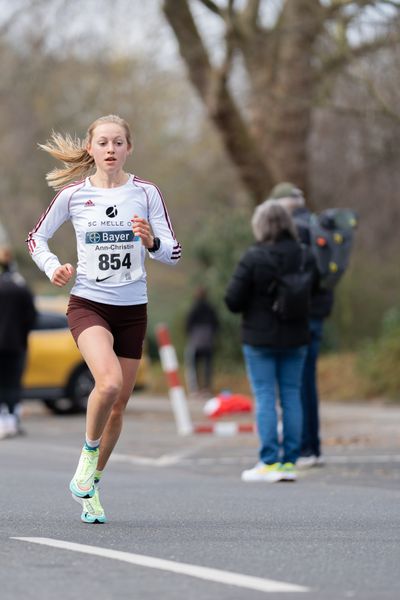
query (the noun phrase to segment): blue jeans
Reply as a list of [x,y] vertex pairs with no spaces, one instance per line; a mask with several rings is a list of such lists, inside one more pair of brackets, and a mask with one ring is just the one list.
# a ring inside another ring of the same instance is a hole
[[319,403],[317,383],[317,363],[323,330],[323,319],[311,319],[309,323],[309,327],[311,338],[307,351],[304,366],[301,396],[303,411],[303,425],[301,455],[306,456],[314,455],[320,457],[319,418]]
[[[288,349],[274,349],[267,347],[244,345],[243,350],[248,374],[256,404],[256,422],[261,445],[259,452],[260,460],[268,465],[279,461],[295,463],[300,453],[302,428],[301,384],[303,367],[307,346]],[[276,388],[278,388],[282,412],[283,430],[283,444],[282,453],[279,444],[277,427],[278,421],[276,405]]]

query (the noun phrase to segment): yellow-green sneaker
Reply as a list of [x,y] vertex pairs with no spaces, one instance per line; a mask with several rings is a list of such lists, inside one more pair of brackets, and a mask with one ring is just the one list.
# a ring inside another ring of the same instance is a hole
[[99,449],[89,450],[83,448],[81,454],[77,469],[71,481],[69,486],[71,493],[79,498],[89,498],[93,497],[95,493],[94,482],[94,478],[97,466],[99,455]]
[[241,477],[242,481],[249,482],[256,482],[260,481],[273,483],[282,480],[282,474],[280,470],[281,464],[277,462],[273,464],[267,464],[259,462],[252,469],[246,470],[242,472]]
[[282,475],[280,480],[283,481],[296,481],[297,477],[294,464],[287,462],[289,463],[284,463],[280,465],[279,471]]

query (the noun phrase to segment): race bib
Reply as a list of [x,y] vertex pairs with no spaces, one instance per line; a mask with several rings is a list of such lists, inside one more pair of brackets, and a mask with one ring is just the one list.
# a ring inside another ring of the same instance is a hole
[[92,281],[112,286],[127,282],[132,282],[141,278],[143,274],[141,255],[141,249],[142,245],[139,237],[134,235],[133,230],[114,230],[112,231],[94,231],[86,232],[85,237],[86,256],[87,266],[87,278]]

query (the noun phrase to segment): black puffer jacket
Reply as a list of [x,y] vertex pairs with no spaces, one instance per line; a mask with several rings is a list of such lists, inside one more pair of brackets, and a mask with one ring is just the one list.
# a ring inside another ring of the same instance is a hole
[[[259,243],[255,244],[249,248],[241,259],[228,286],[225,297],[225,301],[229,309],[233,312],[242,313],[242,339],[243,343],[256,346],[265,346],[273,348],[284,348],[297,347],[307,344],[309,340],[308,323],[309,315],[305,314],[303,319],[287,322],[283,321],[272,311],[269,290],[276,272],[283,274],[296,271],[300,267],[301,259],[301,245],[291,238],[287,237],[273,244]],[[306,248],[306,257],[305,268],[313,272],[315,279],[317,278],[315,261],[310,250]]]
[[7,271],[0,273],[0,352],[15,353],[23,352],[26,350],[28,333],[33,327],[36,315],[32,293],[31,293],[24,280],[18,273]]

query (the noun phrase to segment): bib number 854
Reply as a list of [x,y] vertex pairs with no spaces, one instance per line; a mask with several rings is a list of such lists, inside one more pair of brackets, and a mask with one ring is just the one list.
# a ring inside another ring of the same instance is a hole
[[129,270],[132,266],[130,253],[126,253],[124,257],[119,254],[110,254],[112,255],[104,254],[100,254],[98,258],[99,258],[99,268],[101,271],[114,270],[119,270],[122,266]]

